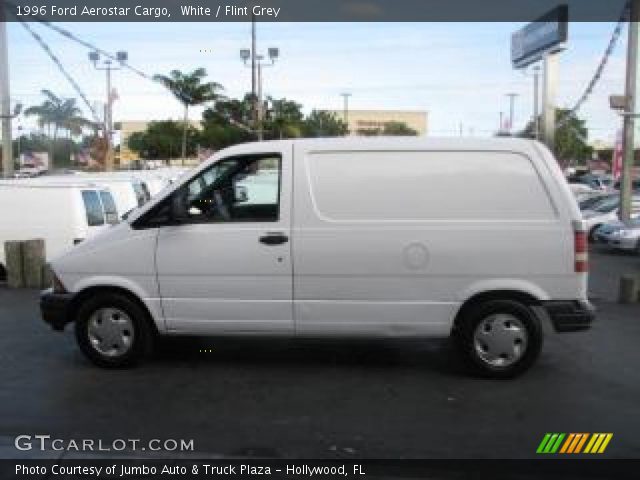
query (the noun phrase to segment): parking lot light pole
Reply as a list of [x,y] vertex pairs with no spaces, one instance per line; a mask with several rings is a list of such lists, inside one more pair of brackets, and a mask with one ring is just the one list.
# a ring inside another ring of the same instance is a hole
[[[111,72],[114,70],[119,70],[121,67],[114,66],[113,62],[109,59],[104,60],[100,66],[100,54],[94,51],[89,53],[89,59],[96,70],[102,70],[106,72],[106,102],[104,124],[105,139],[107,143],[107,152],[105,160],[105,171],[112,171],[114,166],[114,158],[112,141],[113,129],[112,112],[113,94],[111,84]],[[128,60],[128,54],[124,51],[118,51],[116,54],[117,61],[121,64]]]
[[[271,46],[268,50],[268,61],[264,61],[265,59],[264,55],[259,55],[249,49],[240,49],[240,57],[245,66],[257,70],[257,92],[255,118],[255,123],[254,128],[257,134],[259,142],[263,140],[263,121],[264,117],[263,92],[262,69],[268,67],[272,67],[279,56],[279,49]],[[251,59],[251,65],[247,64],[249,59]]]

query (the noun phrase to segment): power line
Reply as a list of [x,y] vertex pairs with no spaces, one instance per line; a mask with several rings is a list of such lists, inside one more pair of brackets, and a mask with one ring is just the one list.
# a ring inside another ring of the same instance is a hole
[[630,2],[626,2],[621,13],[618,21],[601,60],[595,72],[583,93],[574,105],[556,125],[556,130],[566,124],[580,109],[590,96],[601,78],[605,68],[609,60],[612,55],[619,38],[621,34],[624,23],[629,16],[630,10]]
[[74,89],[89,109],[94,119],[97,124],[101,123],[99,116],[79,85],[67,71],[58,58],[42,38],[34,31],[31,28],[27,23],[21,20],[18,20],[22,25],[31,35],[47,54]]

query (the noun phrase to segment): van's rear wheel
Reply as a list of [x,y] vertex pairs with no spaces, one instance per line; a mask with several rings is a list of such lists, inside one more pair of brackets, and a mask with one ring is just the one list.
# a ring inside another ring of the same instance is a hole
[[456,333],[456,339],[462,353],[470,365],[479,373],[485,376],[500,378],[513,377],[527,370],[536,359],[541,349],[543,337],[540,321],[529,306],[514,300],[491,300],[469,309],[460,320]]
[[146,313],[137,303],[126,296],[118,293],[105,292],[96,294],[83,302],[79,307],[77,311],[75,331],[78,344],[81,350],[92,362],[101,367],[116,368],[132,366],[150,352],[153,340],[153,335],[146,318]]

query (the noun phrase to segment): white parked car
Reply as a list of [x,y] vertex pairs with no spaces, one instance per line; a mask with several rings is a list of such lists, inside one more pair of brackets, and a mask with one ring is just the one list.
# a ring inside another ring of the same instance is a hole
[[55,273],[54,288],[42,294],[41,307],[44,320],[59,330],[74,321],[79,348],[95,363],[109,368],[130,365],[148,353],[156,335],[273,335],[307,337],[396,337],[419,338],[454,336],[465,358],[483,374],[499,377],[513,376],[527,369],[538,356],[542,343],[542,323],[548,321],[559,332],[588,329],[594,313],[587,299],[587,265],[586,232],[578,207],[555,159],[542,144],[522,139],[376,139],[352,138],[277,141],[245,144],[222,150],[117,225],[50,262]]
[[41,238],[45,240],[46,255],[48,259],[59,255],[74,245],[90,237],[107,226],[118,222],[118,215],[110,190],[81,182],[58,184],[38,184],[25,180],[0,180],[0,276],[4,276],[6,264],[4,242],[11,240],[25,240]]
[[616,221],[604,224],[597,228],[594,234],[594,240],[600,244],[605,245],[613,249],[635,252],[640,254],[640,219],[636,218],[627,224],[620,221]]

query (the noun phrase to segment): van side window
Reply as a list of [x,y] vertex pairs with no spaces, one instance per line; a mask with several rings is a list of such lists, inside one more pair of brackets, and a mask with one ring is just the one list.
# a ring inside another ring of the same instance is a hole
[[276,222],[279,217],[279,201],[281,170],[281,159],[275,155],[266,156],[246,156],[222,160],[193,179],[186,185],[186,198],[189,221],[194,223],[207,222]]
[[82,190],[82,196],[85,208],[87,219],[88,226],[99,226],[105,223],[103,211],[101,202],[97,192],[94,190]]

